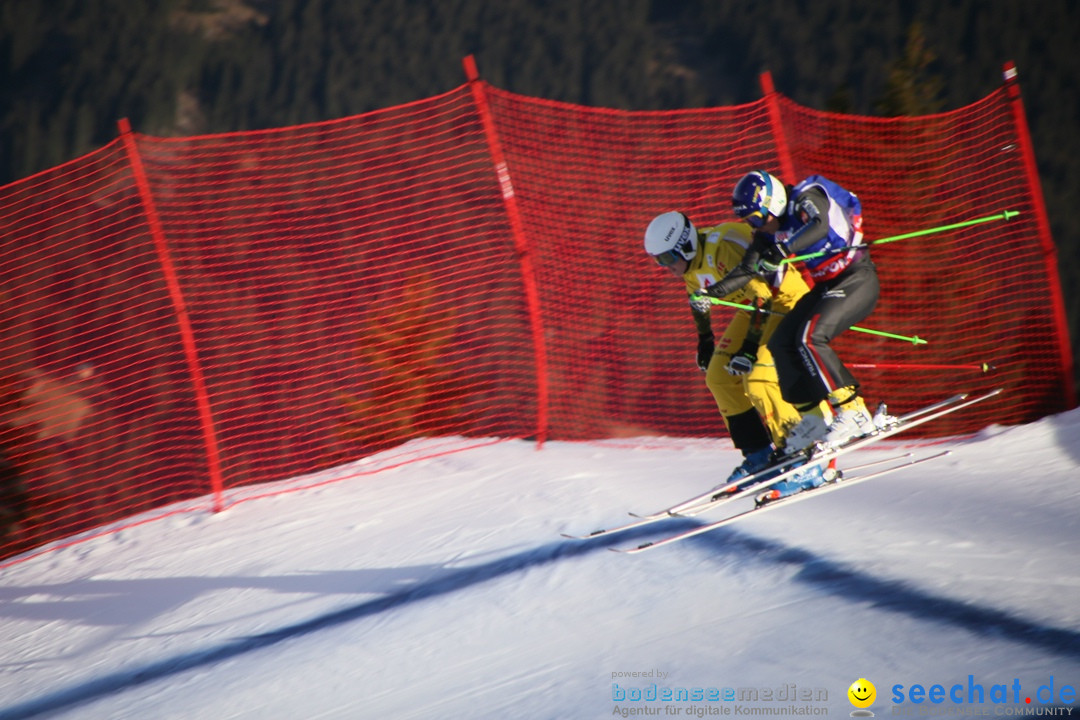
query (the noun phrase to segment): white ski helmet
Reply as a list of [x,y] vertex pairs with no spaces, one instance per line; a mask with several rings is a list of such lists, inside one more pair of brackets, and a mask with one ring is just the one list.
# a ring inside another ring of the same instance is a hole
[[669,267],[681,258],[689,262],[697,253],[697,232],[692,222],[682,212],[672,211],[660,214],[649,223],[644,236],[644,245],[646,252],[650,255],[662,266]]
[[766,171],[756,170],[747,174],[737,182],[732,195],[732,204],[735,214],[753,227],[760,227],[766,223],[770,215],[782,218],[787,204],[787,194],[783,182]]

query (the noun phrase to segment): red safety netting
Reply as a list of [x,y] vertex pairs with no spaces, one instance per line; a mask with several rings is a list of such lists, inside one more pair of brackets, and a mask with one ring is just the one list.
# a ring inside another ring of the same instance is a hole
[[702,225],[729,220],[729,189],[748,168],[766,167],[790,182],[818,171],[860,194],[868,240],[1010,210],[1019,217],[878,247],[873,251],[883,282],[882,301],[864,326],[927,339],[924,346],[850,332],[837,343],[872,400],[884,399],[899,413],[954,392],[1006,387],[1001,398],[924,429],[930,435],[966,433],[992,423],[1024,422],[1071,406],[1071,365],[1050,241],[1014,97],[1004,89],[971,106],[938,116],[889,120],[826,114],[803,108],[774,93],[744,106],[665,112],[629,112],[580,107],[514,95],[473,79],[443,96],[343,120],[265,131],[168,140],[123,131],[115,143],[83,158],[0,189],[0,259],[4,280],[0,317],[0,554],[6,556],[180,500],[208,497],[219,508],[232,488],[291,477],[355,460],[426,435],[574,440],[643,435],[722,436],[724,427],[694,362],[695,333],[681,285],[644,255],[640,239],[652,215],[680,208]]
[[[882,283],[882,300],[864,324],[928,340],[928,345],[915,345],[849,333],[835,345],[849,362],[882,365],[859,371],[870,395],[887,399],[904,411],[950,391],[978,391],[1000,386],[1007,390],[999,404],[986,404],[926,430],[934,434],[968,432],[995,422],[1013,423],[1059,410],[1068,393],[1067,330],[1053,309],[1061,303],[1054,266],[1047,267],[1054,245],[1038,231],[1039,208],[1026,177],[1021,146],[1003,90],[959,111],[927,117],[894,119],[856,118],[811,112],[783,98],[779,100],[796,176],[802,177],[818,168],[843,185],[856,188],[863,206],[864,230],[869,241],[1018,210],[1018,217],[880,245],[872,250]],[[984,362],[994,366],[992,373],[981,370]]]
[[5,549],[20,549],[207,490],[206,457],[199,445],[194,400],[164,282],[122,148],[116,145],[0,190],[0,263],[4,279],[0,318],[3,354],[0,376],[2,479]]

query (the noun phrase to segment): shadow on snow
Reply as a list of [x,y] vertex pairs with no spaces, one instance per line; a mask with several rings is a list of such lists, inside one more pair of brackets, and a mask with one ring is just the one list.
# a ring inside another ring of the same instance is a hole
[[1080,659],[1080,631],[1057,628],[1026,619],[1002,610],[941,596],[909,585],[902,581],[878,578],[864,572],[824,558],[807,550],[721,528],[716,532],[695,537],[688,541],[715,554],[753,555],[756,560],[775,565],[800,567],[793,580],[812,585],[824,592],[850,601],[870,603],[875,608],[911,617],[918,620],[944,624],[983,636],[989,636],[1023,644],[1061,657]]
[[[257,651],[291,640],[376,615],[434,597],[442,596],[522,571],[651,537],[656,528],[647,527],[585,541],[558,541],[473,566],[441,570],[440,574],[368,601],[261,634],[235,639],[201,651],[191,652],[135,668],[123,670],[0,710],[0,720],[27,718],[76,706],[134,687]],[[975,605],[932,594],[893,580],[880,579],[802,549],[724,529],[689,540],[686,546],[714,555],[776,566],[796,566],[802,569],[794,578],[846,600],[868,602],[884,610],[943,624],[1028,645],[1064,657],[1080,659],[1080,632],[1039,624],[993,608]],[[694,526],[695,521],[683,520],[668,523],[666,529]]]

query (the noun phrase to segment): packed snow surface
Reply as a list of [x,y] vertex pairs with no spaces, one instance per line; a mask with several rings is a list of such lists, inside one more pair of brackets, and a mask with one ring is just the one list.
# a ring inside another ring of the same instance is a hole
[[1080,685],[1080,410],[1017,427],[990,427],[976,436],[927,445],[887,441],[844,457],[841,468],[908,452],[919,456],[949,449],[946,457],[758,516],[684,542],[635,555],[608,552],[691,526],[698,520],[674,519],[619,535],[578,542],[560,537],[626,521],[628,511],[654,511],[716,485],[740,459],[727,441],[652,438],[580,443],[433,438],[409,443],[406,451],[432,458],[398,465],[393,452],[312,476],[234,494],[226,511],[214,514],[200,505],[33,557],[0,570],[0,720],[29,717],[94,719],[559,718],[847,715],[856,710],[847,688],[862,678],[876,686],[875,716],[1070,714]]

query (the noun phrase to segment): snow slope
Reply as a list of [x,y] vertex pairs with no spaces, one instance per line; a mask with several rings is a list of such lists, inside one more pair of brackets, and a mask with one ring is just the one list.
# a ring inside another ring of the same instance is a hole
[[[0,719],[39,717],[92,719],[145,718],[601,718],[651,712],[656,716],[850,714],[847,686],[862,677],[876,684],[875,714],[1070,713],[1076,706],[1067,691],[1080,686],[1080,410],[1017,428],[988,428],[977,436],[928,447],[891,445],[850,455],[849,464],[910,450],[922,455],[949,446],[951,456],[729,526],[677,545],[632,556],[608,552],[606,546],[634,544],[694,521],[678,520],[608,539],[572,542],[558,536],[623,521],[626,510],[656,510],[717,483],[739,459],[726,441],[663,439],[574,444],[507,441],[480,448],[462,438],[416,441],[413,448],[456,446],[461,452],[296,493],[247,500],[220,514],[177,514],[39,556],[0,572]],[[914,704],[908,694],[916,684],[955,693],[943,702]],[[653,689],[672,698],[647,703]],[[358,464],[334,471],[349,476]]]

